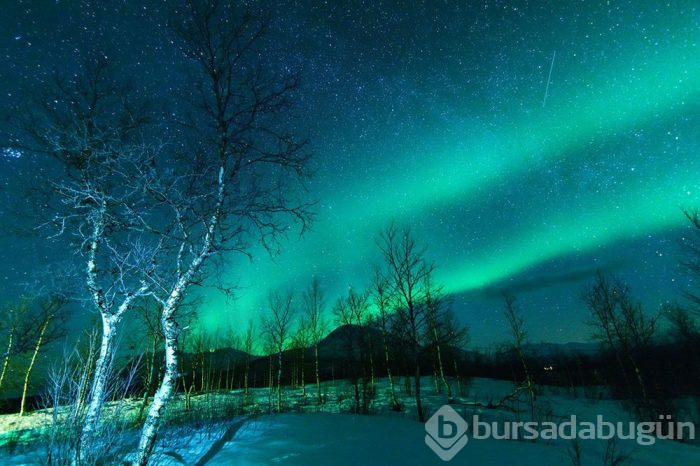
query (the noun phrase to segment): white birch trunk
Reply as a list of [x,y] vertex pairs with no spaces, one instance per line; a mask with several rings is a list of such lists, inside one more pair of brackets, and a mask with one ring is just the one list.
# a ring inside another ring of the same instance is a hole
[[208,224],[206,233],[199,253],[195,256],[184,274],[180,274],[161,311],[161,324],[163,328],[165,352],[165,372],[148,413],[146,420],[142,429],[135,461],[132,463],[136,466],[146,466],[155,445],[157,433],[161,422],[161,416],[176,386],[178,375],[178,341],[179,331],[176,320],[176,312],[189,286],[201,268],[203,263],[212,252],[212,247],[216,230],[219,224],[224,197],[225,185],[224,177],[225,167],[220,165],[218,173],[216,205]]
[[214,234],[219,221],[220,210],[224,194],[224,168],[220,167],[218,177],[218,186],[217,205],[210,221],[200,252],[192,261],[187,271],[178,278],[161,311],[161,324],[163,329],[165,353],[165,371],[159,387],[154,397],[145,422],[142,429],[134,466],[146,466],[154,448],[164,409],[167,405],[176,386],[178,375],[178,341],[179,331],[176,319],[176,312],[189,286],[205,260],[211,253],[211,249],[214,239]]
[[451,402],[453,399],[452,389],[445,375],[444,367],[442,358],[441,349],[439,343],[436,348],[437,352],[437,357],[439,373],[440,378],[443,385],[447,388],[448,396],[448,400]]
[[280,349],[278,353],[278,363],[277,386],[277,412],[281,412],[282,399],[281,394],[281,387],[282,365],[282,350]]
[[244,395],[246,399],[246,403],[249,393],[249,355],[246,355],[246,362],[244,378]]
[[399,405],[396,395],[394,378],[392,374],[390,360],[390,356],[388,344],[386,341],[386,336],[384,336],[384,346],[385,360],[387,375],[390,385],[391,396],[392,402],[392,407],[398,407]]
[[317,391],[318,403],[320,405],[322,404],[321,391],[320,383],[319,360],[319,351],[318,344],[316,341],[314,345],[315,353],[315,371]]
[[96,362],[92,380],[92,385],[90,393],[90,401],[88,405],[81,435],[78,454],[80,458],[88,458],[93,447],[94,437],[98,427],[102,407],[104,403],[106,387],[112,368],[112,364],[115,352],[115,340],[116,328],[121,317],[111,315],[101,314],[103,326],[99,357]]
[[132,464],[142,466],[146,466],[155,446],[157,435],[165,408],[176,386],[178,374],[178,328],[174,318],[174,306],[168,309],[164,309],[162,320],[165,348],[165,371],[159,387],[154,396],[142,430],[136,458]]
[[2,386],[3,382],[9,363],[13,345],[15,328],[13,326],[8,338],[8,343],[5,354],[3,364],[2,371],[0,374],[0,389]]
[[23,416],[25,412],[26,399],[30,377],[32,371],[37,357],[42,345],[43,339],[49,324],[53,316],[48,316],[42,326],[28,367],[26,371],[22,394],[19,416]]

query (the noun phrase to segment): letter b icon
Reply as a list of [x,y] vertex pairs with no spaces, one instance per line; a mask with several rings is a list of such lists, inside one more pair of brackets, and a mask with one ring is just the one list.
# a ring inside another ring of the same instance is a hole
[[[457,434],[457,427],[456,423],[445,419],[445,415],[438,415],[438,437],[445,439],[449,439],[455,437]],[[447,433],[445,427],[449,427],[449,433]]]
[[425,428],[427,432],[425,439],[427,445],[444,461],[449,461],[467,444],[468,440],[466,433],[468,426],[465,420],[449,405],[445,405],[438,410],[425,424]]

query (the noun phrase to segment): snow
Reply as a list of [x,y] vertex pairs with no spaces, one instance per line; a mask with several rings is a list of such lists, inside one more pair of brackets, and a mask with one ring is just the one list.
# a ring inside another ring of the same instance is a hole
[[[280,464],[289,465],[332,464],[336,466],[365,465],[430,465],[445,464],[425,443],[426,432],[423,424],[417,422],[408,395],[401,396],[407,408],[399,414],[386,408],[386,382],[382,381],[372,415],[348,415],[346,402],[329,401],[320,413],[312,402],[306,410],[293,403],[299,399],[297,392],[287,388],[286,402],[291,409],[299,411],[280,414],[252,415],[213,422],[187,423],[167,428],[164,432],[152,464],[165,466],[178,465],[239,465],[246,466]],[[451,460],[450,464],[531,465],[572,465],[567,452],[572,442],[568,440],[539,440],[535,442],[520,440],[470,439],[465,447]],[[609,422],[630,421],[629,417],[614,400],[571,396],[567,391],[545,388],[538,400],[547,420],[561,421],[575,414],[579,421],[594,421],[597,415],[603,415]],[[644,466],[676,464],[700,464],[700,446],[658,439],[653,445],[641,446],[633,440],[617,440],[618,451],[632,455],[627,464]],[[469,401],[478,401],[485,404],[491,399],[498,400],[513,390],[509,382],[486,379],[475,379],[460,403],[451,406],[470,423],[472,414],[479,414],[481,422],[514,420],[515,413],[468,406]],[[602,465],[607,444],[606,440],[582,440],[582,465]],[[0,464],[39,464],[41,455],[36,446],[34,451],[0,452]],[[424,380],[425,402],[433,413],[445,403],[444,395],[434,393],[431,378]],[[335,396],[349,388],[347,384],[324,385],[324,391]],[[135,443],[137,432],[129,432],[124,439],[125,444]],[[257,389],[256,399],[267,399],[267,389]]]
[[[249,423],[219,455],[209,464],[214,465],[236,464],[250,466],[280,463],[289,465],[332,464],[339,466],[383,464],[419,465],[444,464],[425,443],[425,431],[422,424],[405,417],[341,415],[327,414],[291,415],[265,417]],[[497,450],[492,442],[471,441],[455,458],[456,465],[466,461],[472,464],[492,464],[496,450],[500,461],[515,465],[526,454],[534,460],[555,465],[560,459],[557,451],[544,446],[513,442],[508,448]]]
[[[324,413],[311,414],[287,414],[266,416],[247,422],[230,441],[206,464],[251,466],[277,464],[294,465],[332,464],[336,466],[377,465],[432,465],[445,464],[426,445],[423,425],[406,416],[366,416]],[[535,443],[524,441],[487,439],[483,440],[470,439],[466,446],[452,459],[452,464],[531,465],[545,465],[570,464],[565,443],[539,441]],[[700,451],[697,447],[666,441],[657,441],[654,445],[641,447],[634,442],[621,442],[623,451],[633,451],[630,464],[641,465],[700,464]],[[583,443],[583,465],[601,465],[606,444],[603,440]],[[178,462],[165,460],[162,464],[182,464]]]

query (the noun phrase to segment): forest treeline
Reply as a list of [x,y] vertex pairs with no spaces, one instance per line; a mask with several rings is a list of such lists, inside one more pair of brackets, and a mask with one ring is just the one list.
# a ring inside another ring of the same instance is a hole
[[[246,327],[212,333],[195,329],[182,335],[177,392],[184,397],[186,410],[192,395],[222,391],[240,391],[247,399],[253,389],[268,388],[270,410],[286,411],[284,392],[297,393],[309,404],[324,405],[327,397],[320,384],[348,380],[353,387],[353,412],[370,413],[378,379],[389,378],[391,409],[404,409],[396,393],[397,389],[416,398],[416,376],[432,378],[436,393],[442,393],[452,402],[466,396],[471,378],[480,377],[508,380],[533,392],[545,386],[559,387],[575,397],[602,397],[599,387],[608,387],[610,395],[623,403],[640,420],[681,410],[678,400],[700,396],[700,357],[697,351],[700,334],[692,309],[698,298],[690,291],[683,297],[686,307],[677,303],[667,304],[655,312],[644,311],[626,284],[615,276],[598,273],[581,292],[581,302],[589,312],[581,317],[589,324],[591,343],[575,345],[537,344],[528,341],[523,311],[514,296],[504,294],[503,315],[513,339],[486,350],[468,349],[468,329],[457,322],[450,300],[433,278],[434,265],[426,260],[426,248],[419,247],[410,229],[390,225],[378,235],[378,262],[364,290],[349,288],[347,294],[329,302],[319,279],[312,279],[307,288],[299,293],[276,290],[269,294],[268,307],[257,322],[251,319]],[[3,400],[3,412],[22,412],[42,406],[50,380],[37,376],[27,402],[28,379],[38,353],[65,340],[65,302],[57,297],[35,301],[24,300],[13,307],[3,333],[7,346],[0,383],[23,387],[23,397]],[[131,378],[128,395],[146,401],[153,396],[163,373],[162,333],[158,324],[159,308],[144,306],[137,313],[140,329],[148,344],[125,361],[122,378]],[[680,256],[687,268],[694,262],[693,250],[686,241]],[[407,287],[412,286],[413,321],[401,287]],[[85,355],[77,360],[90,363],[95,342],[82,348]],[[696,215],[688,214],[693,228],[699,230]],[[19,358],[12,373],[6,371],[15,357]]]

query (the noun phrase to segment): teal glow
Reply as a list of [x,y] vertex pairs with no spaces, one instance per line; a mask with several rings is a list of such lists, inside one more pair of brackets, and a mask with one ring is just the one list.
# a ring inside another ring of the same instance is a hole
[[[347,137],[353,144],[340,159],[333,151],[337,139],[346,140],[343,130],[329,122],[322,126],[319,159],[332,161],[322,165],[312,191],[320,201],[318,223],[304,239],[286,244],[283,255],[273,260],[258,250],[253,263],[233,263],[231,277],[242,277],[238,299],[231,305],[247,318],[265,311],[265,296],[271,288],[303,289],[313,276],[320,276],[331,301],[349,286],[365,286],[377,258],[374,235],[391,220],[411,225],[438,265],[438,278],[451,293],[464,293],[490,286],[559,258],[597,256],[604,264],[616,244],[664,235],[685,225],[681,209],[700,204],[700,165],[696,162],[700,141],[696,128],[700,90],[700,31],[697,14],[675,12],[648,18],[641,26],[626,25],[613,34],[618,47],[607,51],[610,37],[598,36],[589,46],[600,53],[599,58],[582,61],[580,48],[574,52],[559,44],[547,101],[543,108],[542,97],[551,59],[551,49],[532,56],[508,56],[518,69],[527,69],[530,60],[539,59],[539,82],[517,89],[489,108],[486,95],[468,93],[470,83],[454,95],[442,89],[417,89],[413,106],[423,118],[405,119],[379,104],[367,103],[377,120],[390,122],[373,128],[370,143]],[[211,295],[208,325],[219,326],[223,300]],[[398,121],[403,126],[394,134],[391,127]],[[439,72],[449,74],[455,71],[448,66]],[[488,78],[496,71],[487,69],[482,73]],[[346,130],[349,135],[361,133],[359,129]]]

